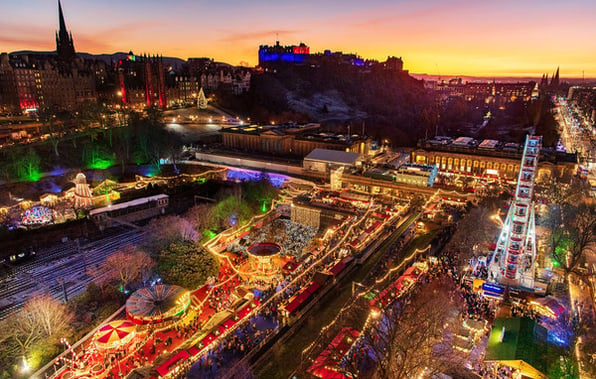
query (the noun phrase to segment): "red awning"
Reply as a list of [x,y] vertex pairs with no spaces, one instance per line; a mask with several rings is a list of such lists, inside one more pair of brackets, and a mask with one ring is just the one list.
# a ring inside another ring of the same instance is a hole
[[319,284],[315,282],[311,282],[310,286],[306,289],[306,291],[312,294],[313,294],[320,288],[320,284]]
[[341,261],[328,271],[334,275],[334,276],[341,272],[345,267],[347,265],[342,261]]

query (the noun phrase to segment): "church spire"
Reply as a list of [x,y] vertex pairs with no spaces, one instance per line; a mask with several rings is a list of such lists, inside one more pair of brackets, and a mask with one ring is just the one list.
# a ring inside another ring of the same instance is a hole
[[61,34],[67,31],[62,9],[60,0],[58,0],[59,19],[59,34]]
[[557,69],[555,73],[552,78],[551,83],[551,87],[556,88],[559,86],[559,67],[557,67]]
[[68,32],[65,21],[62,9],[60,0],[58,0],[59,22],[59,29],[56,34],[56,49],[59,60],[66,61],[70,61],[75,58],[75,54],[74,45],[72,37],[72,34]]

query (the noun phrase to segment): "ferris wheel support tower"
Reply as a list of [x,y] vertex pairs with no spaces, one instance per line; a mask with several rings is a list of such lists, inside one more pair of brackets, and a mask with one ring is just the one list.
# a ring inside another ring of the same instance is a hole
[[512,202],[505,220],[491,260],[489,266],[489,280],[498,283],[515,287],[524,287],[533,290],[536,267],[536,237],[534,204],[532,200],[533,196],[540,150],[542,142],[542,136],[529,136],[526,139],[514,198]]

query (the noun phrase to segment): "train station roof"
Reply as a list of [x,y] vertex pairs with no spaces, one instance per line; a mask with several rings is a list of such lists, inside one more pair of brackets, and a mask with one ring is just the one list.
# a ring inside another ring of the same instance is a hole
[[344,164],[355,164],[356,162],[361,156],[360,154],[352,152],[347,152],[339,150],[335,150],[316,148],[303,159],[308,160],[321,161],[326,162]]

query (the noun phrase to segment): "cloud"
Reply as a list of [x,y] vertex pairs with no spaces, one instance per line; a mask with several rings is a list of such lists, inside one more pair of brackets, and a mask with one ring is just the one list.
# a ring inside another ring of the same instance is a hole
[[12,46],[16,46],[20,49],[43,48],[48,48],[48,46],[51,46],[53,41],[51,41],[46,38],[29,38],[25,36],[19,37],[12,37],[4,35],[0,35],[0,45]]
[[106,53],[114,49],[114,45],[108,42],[108,40],[104,38],[100,39],[96,38],[96,36],[78,35],[73,35],[73,38],[76,50],[79,51],[93,53]]
[[278,37],[289,36],[295,34],[303,32],[299,30],[264,30],[262,31],[244,32],[240,32],[228,33],[224,36],[219,39],[220,41],[234,43],[234,42],[260,40],[269,39],[274,35]]

